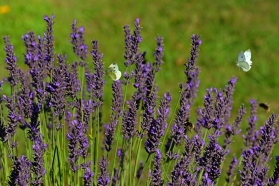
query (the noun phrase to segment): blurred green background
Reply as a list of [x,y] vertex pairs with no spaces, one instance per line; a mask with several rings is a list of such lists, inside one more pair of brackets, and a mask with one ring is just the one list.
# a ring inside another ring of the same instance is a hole
[[[90,41],[95,38],[99,41],[100,51],[105,54],[103,60],[107,68],[113,62],[117,62],[121,69],[124,69],[124,42],[123,25],[128,24],[134,29],[133,25],[136,18],[140,18],[143,40],[140,46],[141,51],[147,51],[147,61],[154,61],[153,54],[156,47],[155,39],[158,34],[164,38],[164,64],[156,79],[160,89],[160,96],[169,89],[173,97],[173,106],[177,101],[179,94],[178,83],[185,80],[183,64],[188,60],[190,48],[190,38],[192,34],[199,34],[203,42],[200,49],[200,54],[197,64],[201,68],[200,78],[201,82],[192,112],[195,113],[196,108],[203,105],[203,96],[208,87],[224,88],[228,80],[234,76],[238,77],[235,92],[233,98],[233,116],[235,116],[241,103],[244,103],[248,111],[245,120],[249,115],[249,100],[253,98],[270,105],[271,112],[278,112],[279,100],[279,66],[277,61],[279,57],[279,39],[278,35],[279,29],[279,0],[262,1],[258,0],[215,0],[205,0],[201,1],[193,0],[128,1],[118,0],[111,1],[107,0],[98,1],[94,0],[73,1],[63,0],[44,0],[12,1],[0,0],[0,6],[9,5],[10,11],[0,14],[0,36],[9,35],[21,67],[26,68],[23,61],[24,45],[21,36],[31,30],[41,36],[45,30],[46,26],[43,16],[55,14],[54,34],[55,38],[55,53],[67,53],[69,63],[75,60],[69,40],[72,22],[76,18],[78,26],[84,26],[86,42],[91,50]],[[236,66],[235,62],[240,51],[244,51],[250,47],[252,53],[252,69],[246,73]],[[5,59],[3,39],[0,43],[0,60],[1,64],[0,73],[0,79],[8,75],[5,69]],[[110,87],[111,81],[108,77],[105,89],[105,107],[109,107],[111,91]],[[259,108],[259,127],[265,121],[270,114]],[[244,130],[247,126],[247,120],[241,123]],[[195,118],[195,114],[191,117]]]

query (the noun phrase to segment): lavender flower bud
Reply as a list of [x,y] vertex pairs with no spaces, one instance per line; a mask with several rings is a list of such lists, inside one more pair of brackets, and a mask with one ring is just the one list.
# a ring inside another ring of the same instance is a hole
[[243,117],[246,112],[244,105],[245,104],[242,104],[240,109],[238,110],[238,114],[235,120],[233,125],[232,126],[228,124],[225,129],[225,141],[223,145],[223,149],[226,149],[227,147],[231,142],[231,140],[232,136],[237,134],[242,130],[240,129],[239,128],[240,124]]
[[278,184],[279,180],[279,156],[277,156],[275,157],[276,161],[276,162],[273,174],[271,178],[269,178],[267,182],[269,183],[266,185],[270,186],[273,186],[277,184]]
[[83,184],[85,186],[91,186],[93,182],[93,178],[94,174],[90,169],[90,167],[92,163],[91,161],[87,162],[89,163],[81,164],[81,168],[84,169]]
[[257,111],[257,109],[258,105],[256,100],[252,99],[250,101],[251,108],[250,117],[248,119],[249,124],[249,128],[247,130],[247,136],[243,135],[244,140],[245,138],[245,143],[246,147],[250,147],[254,145],[252,144],[257,144],[257,138],[255,129],[256,127],[256,121],[258,120],[256,115]]
[[104,156],[103,156],[101,160],[99,162],[100,170],[100,174],[99,176],[97,185],[100,186],[108,186],[110,182],[110,177],[108,171],[107,172],[108,163]]
[[74,20],[72,26],[72,33],[70,35],[71,39],[70,42],[71,42],[73,46],[73,50],[75,54],[83,60],[85,60],[87,56],[88,47],[85,43],[84,36],[84,27],[77,28],[76,25],[76,20]]
[[153,164],[153,168],[150,175],[151,179],[151,181],[150,185],[153,186],[159,186],[163,185],[164,182],[162,176],[162,157],[161,153],[159,149],[157,149],[156,152],[156,156],[154,157]]
[[45,53],[46,51],[45,58],[45,64],[50,75],[52,70],[52,69],[54,65],[54,38],[53,33],[54,15],[51,16],[53,17],[44,16],[44,20],[46,21],[47,25],[47,29],[45,35],[44,33],[45,49]]
[[160,140],[161,138],[164,134],[164,132],[167,127],[167,120],[169,113],[170,106],[171,96],[169,92],[168,91],[165,95],[164,93],[164,98],[161,102],[157,112],[158,112],[158,115],[156,120],[154,119],[152,123],[148,132],[148,138],[146,142],[145,143],[145,150],[150,154],[156,152],[156,150],[160,144]]
[[227,172],[226,182],[229,183],[231,183],[233,180],[234,174],[236,173],[234,173],[236,168],[238,164],[238,160],[234,157],[236,156],[234,156],[230,164],[229,168]]
[[16,157],[13,163],[13,169],[9,177],[8,185],[12,186],[15,185],[23,185],[21,186],[29,185],[30,183],[31,172],[30,167],[31,169],[31,162],[26,158],[28,157],[23,156],[19,159]]
[[125,110],[124,112],[122,126],[122,132],[124,136],[124,139],[128,141],[135,135],[136,131],[135,127],[137,122],[136,120],[137,116],[137,112],[136,103],[134,99],[131,99],[131,100],[127,102],[128,106],[128,110]]
[[153,65],[154,67],[154,71],[157,72],[159,71],[161,66],[163,63],[163,37],[158,36],[156,39],[157,43],[157,47],[155,52],[153,54],[155,57],[155,61]]
[[19,76],[18,72],[19,70],[17,66],[17,58],[14,53],[14,47],[10,44],[9,37],[5,36],[7,37],[4,37],[5,48],[6,56],[6,62],[7,66],[6,68],[9,72],[8,82],[10,83],[13,88],[16,84],[17,84],[19,80]]
[[92,58],[94,62],[93,63],[95,72],[92,75],[91,73],[87,68],[86,73],[86,79],[87,89],[90,94],[91,92],[91,97],[96,99],[93,100],[95,105],[98,107],[99,107],[102,105],[103,101],[103,91],[105,82],[104,79],[104,74],[105,76],[104,70],[103,61],[102,63],[103,54],[99,53],[99,47],[98,42],[97,40],[93,40],[92,43],[92,48],[91,52]]
[[35,138],[34,144],[32,147],[34,153],[33,158],[32,166],[32,170],[35,176],[33,182],[34,185],[41,185],[44,181],[44,176],[46,173],[46,171],[44,167],[44,153],[47,148],[47,144],[44,144],[41,134],[40,133],[36,139]]

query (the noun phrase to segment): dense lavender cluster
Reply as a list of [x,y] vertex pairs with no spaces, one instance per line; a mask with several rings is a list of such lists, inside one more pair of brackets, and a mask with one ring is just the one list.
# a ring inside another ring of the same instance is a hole
[[[279,183],[279,157],[272,154],[279,139],[279,125],[276,114],[272,113],[264,124],[258,123],[256,99],[250,99],[250,115],[246,123],[244,118],[249,109],[241,104],[235,117],[233,113],[233,96],[237,80],[236,76],[232,77],[224,88],[208,88],[205,93],[203,106],[196,109],[196,115],[191,115],[200,82],[199,77],[200,71],[197,62],[202,41],[199,35],[192,35],[190,54],[184,68],[185,80],[179,84],[179,101],[176,108],[171,107],[173,93],[159,88],[156,82],[156,76],[163,68],[164,46],[162,36],[157,36],[153,63],[146,59],[146,51],[140,51],[140,44],[143,40],[141,33],[140,18],[135,19],[133,32],[129,25],[123,26],[125,41],[124,64],[119,66],[123,76],[120,80],[114,81],[105,76],[103,57],[97,40],[92,41],[90,54],[89,48],[85,43],[85,27],[77,27],[76,19],[71,26],[72,32],[68,35],[73,50],[79,61],[72,61],[64,54],[55,55],[53,30],[54,16],[45,16],[46,30],[42,36],[37,36],[31,31],[22,36],[25,45],[24,62],[28,69],[20,70],[14,48],[8,37],[4,37],[6,69],[9,75],[0,82],[0,89],[5,83],[10,86],[10,94],[1,96],[0,101],[1,119],[0,124],[1,154],[2,160],[0,164],[1,176],[1,185],[98,185],[102,186],[115,185],[150,185],[154,186],[201,185],[265,185],[272,186]],[[106,95],[112,95],[110,110],[104,103],[108,102]],[[235,149],[234,142],[240,143],[242,139],[241,148]],[[247,130],[240,129],[242,122],[248,126]],[[111,90],[104,90],[107,83],[111,84]],[[127,90],[133,90],[132,94],[127,94]],[[121,70],[124,65],[126,70]]]

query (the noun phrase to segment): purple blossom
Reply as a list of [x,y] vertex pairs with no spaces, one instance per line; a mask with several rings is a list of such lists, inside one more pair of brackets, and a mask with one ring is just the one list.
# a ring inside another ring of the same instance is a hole
[[74,20],[72,26],[72,33],[70,35],[71,39],[70,42],[71,42],[73,46],[73,50],[75,54],[83,60],[85,60],[87,56],[88,48],[89,47],[85,44],[84,35],[84,27],[77,28],[76,25],[76,20]]
[[245,140],[245,144],[247,147],[251,147],[252,145],[257,144],[258,137],[255,127],[256,129],[256,121],[258,120],[256,115],[257,111],[257,109],[258,105],[256,100],[252,99],[251,98],[250,103],[251,107],[250,116],[248,119],[249,124],[249,128],[247,128],[247,132],[245,136],[244,134],[243,137]]
[[112,142],[113,144],[115,130],[118,123],[119,118],[122,114],[123,99],[122,86],[121,81],[114,81],[114,83],[112,85],[113,94],[112,105],[111,109],[112,111],[110,118],[110,124],[105,126],[105,133],[104,142],[105,148],[108,152],[112,149],[111,148]]
[[153,120],[149,129],[148,134],[148,138],[146,142],[145,143],[145,150],[150,154],[156,152],[156,150],[160,144],[161,137],[164,135],[165,130],[167,127],[167,120],[169,113],[170,106],[171,96],[169,92],[168,92],[164,94],[164,98],[161,102],[157,111],[158,115],[156,119],[153,119]]
[[34,155],[33,154],[32,169],[33,174],[34,172],[35,177],[32,184],[40,186],[44,181],[44,176],[46,173],[45,167],[44,164],[44,152],[45,152],[47,148],[47,144],[45,144],[42,138],[41,134],[38,134],[37,138],[36,138],[32,147]]
[[259,145],[258,145],[262,154],[264,154],[263,159],[264,159],[268,158],[269,154],[270,154],[273,147],[277,142],[278,135],[275,131],[274,127],[277,116],[276,114],[272,114],[268,119],[265,124],[265,125],[260,127],[260,129],[261,137],[259,141]]
[[5,48],[6,56],[5,60],[7,65],[5,68],[9,71],[9,74],[8,81],[13,88],[18,82],[19,80],[19,74],[18,74],[20,69],[17,66],[17,58],[14,53],[14,47],[10,44],[9,37],[5,36],[7,37],[4,37]]
[[4,95],[2,99],[6,101],[5,107],[6,106],[7,108],[9,113],[8,116],[8,124],[5,129],[5,135],[4,142],[8,142],[6,141],[12,142],[12,139],[16,132],[16,129],[19,123],[21,117],[17,111],[16,106],[14,102],[15,102],[15,97],[9,98],[8,97]]
[[[204,154],[199,163],[199,166],[203,168],[204,169],[204,173],[208,173],[208,177],[209,177],[211,181],[214,181],[220,176],[221,172],[221,164],[224,159],[225,154],[226,154],[224,150],[222,148],[217,142],[217,139],[219,136],[220,135],[218,131],[217,130],[214,134],[208,137],[209,139],[209,144],[205,147],[205,151]],[[203,177],[205,176],[204,174]]]
[[49,107],[53,107],[54,109],[54,114],[60,118],[61,120],[65,111],[66,105],[66,91],[65,72],[67,71],[67,67],[65,63],[66,58],[65,56],[63,57],[60,55],[58,55],[59,66],[53,68],[53,71],[52,80],[49,84],[46,89],[46,91],[50,93],[48,98],[47,101]]
[[190,124],[189,120],[190,114],[190,108],[193,103],[193,100],[196,96],[197,89],[199,85],[198,74],[199,76],[199,71],[198,67],[195,66],[197,59],[200,45],[198,41],[200,40],[200,36],[196,35],[191,36],[192,43],[192,47],[188,61],[185,65],[186,68],[184,72],[186,76],[186,82],[180,84],[181,93],[180,102],[180,107],[177,112],[176,115],[172,129],[172,137],[171,137],[174,143],[176,144],[180,143],[183,138],[184,135],[193,127],[188,124]]
[[238,165],[238,160],[234,157],[236,156],[234,156],[230,164],[229,168],[227,172],[226,182],[229,183],[231,183],[235,180],[233,180],[235,173],[234,173],[236,168]]
[[225,110],[223,111],[224,117],[224,123],[228,123],[228,119],[229,120],[232,108],[232,97],[234,90],[234,89],[237,79],[238,78],[234,77],[229,81],[228,80],[228,84],[223,91],[224,99],[224,104],[225,104],[223,108]]
[[83,185],[86,186],[91,186],[93,182],[93,178],[94,174],[90,169],[90,167],[92,163],[91,161],[87,162],[89,163],[81,164],[81,168],[84,169],[83,181]]
[[192,186],[196,185],[196,180],[198,179],[194,176],[196,175],[191,174],[189,170],[189,158],[185,156],[182,156],[180,160],[175,164],[174,168],[171,173],[171,182],[168,183],[169,186],[183,185],[187,186],[186,185]]
[[47,25],[47,29],[45,34],[44,35],[44,42],[45,58],[44,62],[49,73],[50,75],[52,70],[54,61],[54,40],[53,29],[54,19],[54,15],[51,16],[53,17],[44,16],[44,20],[46,21]]
[[25,118],[31,118],[32,114],[32,110],[34,106],[34,93],[32,89],[30,88],[31,86],[30,78],[29,74],[23,73],[22,73],[20,77],[21,87],[21,91],[19,91],[19,97],[18,95],[19,103],[19,110],[22,110]]
[[136,131],[135,126],[136,128],[137,120],[136,122],[137,116],[137,110],[136,105],[137,107],[136,101],[133,99],[131,99],[131,100],[127,102],[128,108],[129,109],[124,111],[122,126],[122,131],[124,139],[128,141],[135,135]]
[[215,110],[214,106],[214,102],[213,89],[211,88],[209,89],[207,89],[206,94],[204,97],[204,107],[203,109],[199,108],[198,110],[198,114],[197,125],[201,126],[207,129],[211,129],[213,126],[214,121],[215,117],[214,117],[215,115],[214,110]]
[[126,25],[122,28],[124,28],[125,40],[125,53],[124,58],[126,59],[125,63],[124,63],[126,67],[131,65],[135,63],[135,56],[137,55],[139,48],[139,44],[142,40],[142,38],[140,34],[141,30],[141,28],[139,24],[139,19],[136,19],[135,24],[134,22],[135,28],[133,35],[131,34],[130,27]]
[[110,177],[107,169],[108,167],[108,162],[104,156],[103,156],[101,160],[99,162],[100,169],[100,173],[97,184],[99,185],[97,186],[108,186],[110,183]]
[[274,171],[272,177],[268,179],[268,182],[267,180],[268,184],[266,185],[271,186],[278,184],[279,180],[279,156],[277,156],[275,157],[276,163],[274,167]]
[[163,38],[159,36],[156,39],[157,43],[157,47],[156,50],[153,54],[155,58],[155,62],[153,64],[155,73],[156,72],[158,72],[163,63]]
[[156,152],[156,154],[153,161],[153,168],[150,175],[151,179],[151,181],[150,185],[154,186],[158,186],[163,185],[164,182],[162,176],[162,157],[161,153],[159,149],[157,149]]
[[142,117],[143,119],[141,125],[142,131],[148,131],[154,118],[154,114],[156,105],[157,94],[158,92],[158,88],[159,87],[155,86],[154,87],[147,90],[147,94],[146,94],[144,99],[143,100],[143,112]]
[[65,120],[68,127],[68,132],[66,138],[67,136],[68,143],[69,155],[68,160],[70,164],[70,167],[73,172],[75,172],[78,170],[78,166],[77,163],[80,153],[80,152],[78,149],[78,145],[81,134],[81,126],[79,122],[73,121],[72,120],[72,115],[68,110],[65,115]]
[[31,172],[30,167],[31,169],[31,163],[24,155],[19,159],[16,157],[14,160],[13,164],[13,168],[9,177],[8,185],[12,186],[13,185],[28,185],[30,184]]
[[253,174],[252,174],[254,170],[253,170],[256,166],[256,160],[254,158],[254,153],[252,149],[246,149],[248,150],[244,150],[242,154],[242,159],[243,170],[241,170],[239,171],[240,175],[240,180],[243,185],[251,185],[253,184],[253,180],[255,180],[255,178]]
[[231,139],[233,135],[239,134],[238,133],[242,130],[240,129],[239,128],[240,124],[243,117],[246,112],[244,105],[243,103],[238,111],[238,114],[233,124],[231,125],[228,124],[225,128],[225,140],[223,145],[223,149],[226,149],[229,144],[230,144],[232,139]]
[[80,87],[80,83],[78,79],[77,69],[78,65],[78,63],[74,63],[71,65],[71,69],[69,69],[69,66],[65,66],[67,67],[62,70],[64,70],[65,82],[65,89],[66,95],[71,97],[73,99],[77,99],[78,95],[78,93],[81,89]]
[[103,101],[103,91],[105,82],[104,79],[104,66],[102,61],[103,55],[104,54],[99,53],[99,45],[97,40],[93,40],[92,43],[92,48],[91,53],[93,61],[94,68],[95,72],[93,74],[87,69],[85,74],[87,87],[88,92],[91,94],[91,98],[93,99],[94,103],[97,107],[100,107],[102,105]]
[[25,45],[26,50],[25,59],[25,64],[29,66],[30,69],[33,69],[36,64],[38,60],[38,56],[39,54],[38,47],[36,41],[36,37],[34,33],[34,32],[31,31],[29,32],[23,36],[22,37],[23,40]]

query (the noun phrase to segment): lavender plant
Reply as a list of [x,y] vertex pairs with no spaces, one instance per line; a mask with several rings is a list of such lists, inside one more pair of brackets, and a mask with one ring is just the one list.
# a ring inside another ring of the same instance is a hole
[[[232,119],[233,96],[237,78],[233,76],[223,89],[208,88],[204,97],[204,105],[196,109],[196,115],[191,116],[200,81],[199,76],[200,71],[197,62],[202,41],[199,35],[192,35],[190,56],[185,64],[185,81],[180,83],[180,97],[175,108],[170,107],[172,99],[171,92],[164,90],[165,94],[160,96],[156,78],[157,73],[164,69],[163,64],[164,47],[162,36],[157,36],[153,62],[147,62],[145,51],[141,52],[139,46],[142,41],[140,19],[135,20],[133,32],[129,25],[124,25],[125,46],[124,63],[126,67],[122,80],[113,81],[111,87],[112,101],[111,110],[104,110],[104,86],[112,80],[105,76],[103,57],[97,40],[92,41],[91,57],[88,57],[88,47],[85,43],[85,27],[77,27],[76,19],[71,26],[72,31],[69,35],[73,50],[79,61],[72,61],[64,54],[55,54],[53,30],[54,16],[45,16],[46,30],[42,36],[36,36],[32,31],[22,36],[26,49],[23,62],[29,67],[26,71],[20,70],[14,48],[6,35],[4,39],[6,56],[6,65],[9,75],[0,82],[0,89],[5,84],[10,85],[11,93],[0,98],[1,119],[0,126],[1,151],[0,176],[1,185],[98,185],[102,186],[115,185],[150,185],[154,186],[169,185],[270,185],[276,185],[279,181],[279,157],[275,158],[276,164],[272,165],[272,153],[278,141],[279,124],[276,119],[277,115],[272,113],[264,124],[257,124],[257,101],[251,98],[250,116],[247,121],[243,120],[247,109],[242,103],[236,117]],[[235,138],[243,140],[243,146],[237,150],[232,148]],[[248,130],[241,132],[240,123],[249,124]],[[135,90],[130,96],[127,92],[128,88]]]

